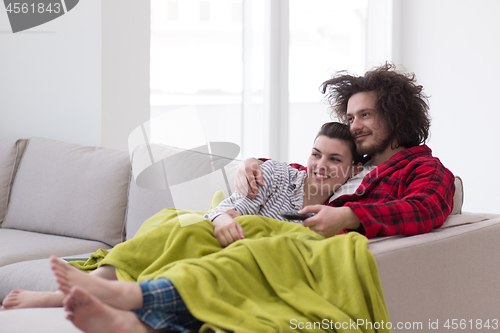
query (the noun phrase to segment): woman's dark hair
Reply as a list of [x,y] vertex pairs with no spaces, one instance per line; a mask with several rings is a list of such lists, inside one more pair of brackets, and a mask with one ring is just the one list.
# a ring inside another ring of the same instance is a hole
[[315,139],[316,140],[320,136],[325,136],[332,139],[338,139],[344,141],[349,147],[351,151],[353,163],[356,164],[363,161],[362,156],[357,153],[355,144],[349,129],[349,126],[338,122],[329,122],[322,125],[322,126]]
[[396,72],[393,64],[387,63],[384,65],[370,70],[362,77],[350,74],[346,71],[337,72],[331,79],[324,82],[321,86],[322,94],[327,94],[326,98],[332,107],[332,114],[336,114],[341,121],[348,123],[346,115],[348,101],[352,95],[361,92],[376,91],[378,99],[377,104],[377,110],[385,123],[391,136],[390,140],[396,139],[397,147],[408,148],[424,144],[429,135],[430,121],[428,101],[428,97],[422,92],[423,87],[416,84],[415,74],[405,74]]

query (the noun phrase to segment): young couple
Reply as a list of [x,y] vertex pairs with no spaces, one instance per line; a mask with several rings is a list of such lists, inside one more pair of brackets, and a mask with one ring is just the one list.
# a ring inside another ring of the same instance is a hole
[[[296,210],[301,208],[300,213],[317,213],[302,224],[323,237],[331,237],[347,230],[354,230],[368,237],[424,233],[441,226],[451,211],[454,191],[454,176],[431,153],[430,149],[424,144],[428,136],[430,122],[427,111],[428,107],[421,87],[415,83],[414,76],[397,73],[391,65],[386,64],[360,77],[341,72],[323,84],[323,91],[328,93],[328,99],[339,118],[347,123],[350,131],[338,124],[325,124],[315,140],[312,153],[308,161],[307,175],[301,166],[294,165],[290,167],[271,161],[261,165],[254,159],[245,160],[245,167],[240,169],[237,181],[239,191],[248,193],[249,199],[235,193],[206,217],[213,220],[212,231],[218,243],[204,253],[209,254],[220,250],[220,245],[226,246],[245,237],[245,226],[233,219],[240,214],[260,214],[277,219],[283,219],[279,214],[279,210]],[[116,281],[115,269],[123,269],[118,258],[88,275],[52,257],[51,263],[60,285],[60,292],[50,294],[36,294],[16,290],[5,299],[4,308],[11,308],[62,304],[70,312],[69,319],[85,332],[150,332],[163,328],[178,329],[187,328],[196,329],[202,324],[191,314],[170,279],[143,280],[139,283]],[[344,186],[358,188],[354,193],[330,197],[350,176],[354,176]],[[371,160],[366,164],[362,174],[356,176],[355,166],[359,163],[359,155],[370,155]],[[329,131],[334,128],[348,136],[330,136]],[[137,280],[137,273],[131,272],[132,280]],[[111,253],[119,253],[120,244]],[[351,184],[362,181],[361,186]],[[151,268],[145,263],[144,270]],[[264,186],[259,189],[256,184]]]

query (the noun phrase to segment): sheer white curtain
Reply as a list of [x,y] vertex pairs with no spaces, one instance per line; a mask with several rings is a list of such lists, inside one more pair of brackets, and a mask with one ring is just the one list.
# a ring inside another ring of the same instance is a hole
[[[198,113],[197,122],[201,122],[206,141],[226,141],[241,145],[241,114],[243,72],[242,67],[242,28],[242,1],[228,0],[151,0],[151,65],[150,69],[151,85],[151,120],[167,112],[174,111],[186,106],[196,106]],[[163,136],[161,127],[151,128],[152,142],[160,141]],[[182,136],[189,141],[189,131],[185,131]]]
[[[392,0],[320,0],[151,0],[151,117],[189,105],[196,105],[207,141],[226,141],[238,144],[243,150],[239,157],[264,156],[280,160],[304,163],[316,133],[323,123],[331,119],[318,87],[336,71],[346,69],[362,74],[370,62],[386,55],[380,55],[385,51],[367,52],[367,47],[381,46],[376,39],[386,35],[391,26],[373,30],[373,26],[391,19]],[[370,15],[378,16],[378,20],[369,19]]]
[[290,162],[298,162],[304,164],[310,152],[313,140],[322,124],[332,120],[329,113],[328,106],[324,101],[324,97],[320,92],[320,84],[330,78],[333,72],[346,69],[362,75],[365,69],[365,42],[368,0],[354,1],[310,1],[290,0],[290,50],[289,83],[290,108],[288,157]]

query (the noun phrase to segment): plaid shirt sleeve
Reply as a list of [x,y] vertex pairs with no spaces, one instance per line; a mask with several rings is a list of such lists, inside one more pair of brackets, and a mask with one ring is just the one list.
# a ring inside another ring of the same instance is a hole
[[290,163],[289,166],[296,169],[300,171],[308,169],[306,167],[300,164],[296,163]]
[[[379,236],[402,235],[411,235],[425,233],[441,226],[450,213],[453,207],[454,183],[454,175],[440,163],[438,159],[431,157],[427,158],[404,159],[397,161],[394,165],[385,166],[376,172],[378,168],[373,171],[365,178],[355,194],[348,196],[343,205],[351,208],[360,220],[362,225],[359,231],[363,233],[369,238]],[[331,203],[336,206],[342,205],[342,202],[335,201]]]

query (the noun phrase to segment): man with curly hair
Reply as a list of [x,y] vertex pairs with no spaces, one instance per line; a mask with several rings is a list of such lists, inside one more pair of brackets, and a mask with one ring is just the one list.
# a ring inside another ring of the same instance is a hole
[[[364,76],[357,76],[345,71],[339,72],[322,84],[322,90],[332,108],[332,115],[336,115],[339,119],[349,125],[359,153],[371,159],[365,165],[364,177],[354,193],[340,196],[322,205],[307,206],[298,213],[317,213],[304,221],[303,225],[327,237],[349,231],[356,231],[370,238],[378,236],[407,235],[426,233],[441,226],[453,209],[454,175],[442,165],[438,158],[432,156],[431,150],[425,143],[429,135],[430,119],[428,112],[427,96],[422,93],[423,87],[417,84],[414,74],[399,73],[393,64],[386,64],[366,72]],[[252,198],[258,190],[262,175],[256,159],[246,159],[244,166],[238,171],[236,186],[238,191]]]

